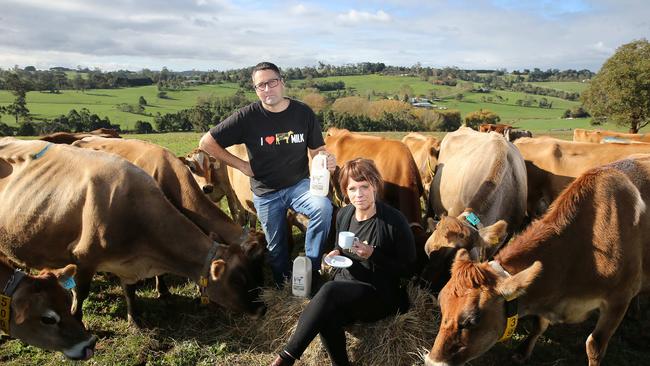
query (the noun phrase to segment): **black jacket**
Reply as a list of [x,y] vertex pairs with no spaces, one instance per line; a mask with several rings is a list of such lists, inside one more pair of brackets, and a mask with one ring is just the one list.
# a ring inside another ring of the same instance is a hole
[[[366,261],[360,261],[351,257],[354,263],[351,267],[336,271],[334,279],[343,279],[356,280],[368,283],[374,286],[380,294],[387,296],[387,300],[392,301],[398,300],[400,277],[410,277],[416,258],[414,238],[406,218],[396,209],[382,202],[376,201],[377,214],[376,212],[377,221],[376,231],[369,242],[376,246],[372,254]],[[336,221],[336,233],[349,230],[351,220],[356,208],[350,204],[339,210]]]

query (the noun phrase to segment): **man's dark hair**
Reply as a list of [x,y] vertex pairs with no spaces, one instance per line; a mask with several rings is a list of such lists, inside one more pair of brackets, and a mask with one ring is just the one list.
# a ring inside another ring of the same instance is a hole
[[281,79],[282,77],[279,68],[274,64],[270,62],[259,62],[253,69],[251,74],[251,78],[255,73],[255,72],[263,70],[271,70],[275,72]]

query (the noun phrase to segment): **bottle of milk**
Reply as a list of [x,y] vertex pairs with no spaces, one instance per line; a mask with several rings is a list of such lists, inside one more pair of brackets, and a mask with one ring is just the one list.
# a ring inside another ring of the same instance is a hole
[[306,257],[304,252],[300,252],[298,257],[295,258],[293,262],[292,285],[292,292],[294,296],[305,297],[309,296],[311,289],[312,271],[312,267],[310,259]]
[[329,184],[330,174],[327,168],[327,153],[323,151],[319,151],[319,152],[312,160],[311,166],[310,181],[310,191],[312,195],[319,196],[327,196],[329,189]]

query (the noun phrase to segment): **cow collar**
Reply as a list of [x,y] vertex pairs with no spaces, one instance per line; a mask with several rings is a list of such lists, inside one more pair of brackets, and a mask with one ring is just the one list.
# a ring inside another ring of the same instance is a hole
[[212,246],[209,251],[205,261],[202,269],[201,274],[199,281],[200,294],[201,303],[205,305],[209,303],[209,298],[207,292],[207,287],[209,282],[210,272],[209,274],[211,264],[216,254],[217,249],[220,244],[218,242],[214,241]]
[[[502,342],[506,341],[511,338],[515,330],[518,323],[518,301],[516,297],[512,298],[504,297],[505,301],[504,304],[504,308],[506,319],[506,326],[503,334],[497,342]],[[502,276],[510,277],[511,275],[502,267],[498,261],[494,260],[487,263]]]
[[0,294],[0,330],[9,336],[10,329],[9,329],[11,297],[15,291],[19,284],[25,276],[25,274],[22,270],[15,269],[8,280],[3,289],[2,294]]

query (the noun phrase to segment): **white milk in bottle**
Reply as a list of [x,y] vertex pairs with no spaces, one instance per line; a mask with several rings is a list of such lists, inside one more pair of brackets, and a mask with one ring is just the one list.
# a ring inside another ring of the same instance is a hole
[[292,291],[293,295],[303,297],[309,296],[311,290],[312,270],[311,260],[301,252],[298,257],[295,258],[293,262],[292,285]]
[[329,189],[329,184],[330,174],[327,168],[327,153],[323,151],[319,151],[319,153],[312,159],[310,177],[310,194],[317,196],[327,196]]

